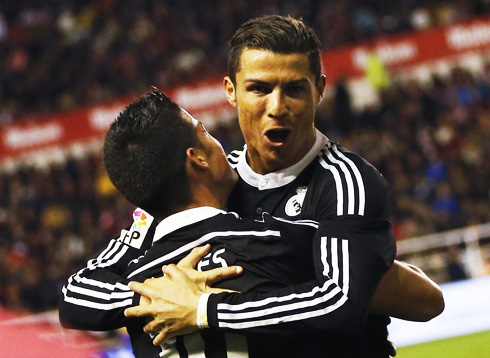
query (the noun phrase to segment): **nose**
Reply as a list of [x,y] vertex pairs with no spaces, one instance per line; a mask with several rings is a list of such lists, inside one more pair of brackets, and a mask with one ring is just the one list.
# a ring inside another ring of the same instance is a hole
[[272,91],[269,95],[268,102],[268,116],[276,119],[280,119],[286,116],[288,112],[288,108],[285,97],[284,92],[279,89],[277,89]]

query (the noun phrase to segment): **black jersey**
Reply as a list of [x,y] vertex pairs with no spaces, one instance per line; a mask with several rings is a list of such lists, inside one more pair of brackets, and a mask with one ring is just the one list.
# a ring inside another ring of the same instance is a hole
[[[364,325],[368,303],[382,275],[394,261],[395,247],[387,217],[385,185],[376,170],[357,156],[334,146],[324,136],[318,135],[315,146],[302,161],[290,168],[263,176],[253,173],[248,166],[243,153],[233,153],[230,158],[241,178],[230,202],[230,208],[249,218],[262,218],[262,213],[267,211],[276,216],[292,220],[309,219],[319,222],[318,229],[312,240],[295,241],[300,254],[313,248],[312,263],[315,275],[307,282],[288,287],[304,278],[301,272],[294,271],[293,259],[278,263],[270,258],[257,261],[266,273],[275,272],[266,267],[282,267],[277,272],[289,274],[275,277],[266,285],[263,276],[261,285],[273,291],[211,295],[208,301],[208,320],[211,327],[246,335],[248,351],[252,357],[316,357],[321,356],[344,357],[353,356],[349,345],[363,347],[365,335],[356,335]],[[60,305],[60,320],[66,326],[81,329],[100,330],[116,328],[131,324],[123,314],[124,309],[137,303],[139,299],[126,285],[127,279],[124,275],[128,262],[144,254],[153,244],[153,234],[158,224],[147,214],[137,209],[133,226],[122,232],[120,237],[111,241],[98,257],[88,262],[87,266],[72,276],[63,288],[63,299]],[[373,337],[370,347],[382,336],[386,337],[386,322],[381,322],[380,331],[369,330]],[[227,346],[228,356],[248,356],[232,344]],[[212,357],[214,353],[206,351],[206,357]],[[285,334],[291,344],[284,344]],[[241,288],[250,285],[242,281]],[[212,346],[222,346],[222,341]],[[376,357],[384,355],[361,355]]]
[[[260,221],[243,221],[235,214],[208,207],[200,207],[175,214],[162,221],[157,227],[152,247],[141,257],[131,262],[123,276],[130,280],[143,281],[147,278],[162,276],[161,265],[176,263],[185,256],[195,247],[211,243],[211,252],[196,265],[200,271],[225,266],[239,265],[244,268],[243,274],[237,277],[221,281],[219,286],[242,292],[266,293],[311,280],[315,275],[312,243],[317,224],[313,222],[290,222],[275,219],[265,214]],[[177,338],[176,342],[158,347],[154,346],[149,335],[143,332],[144,318],[129,321],[127,327],[136,357],[212,357],[216,354],[225,357],[236,357],[232,350],[227,355],[227,348],[231,347],[241,355],[248,354],[248,345],[255,346],[253,339],[250,341],[239,335],[207,330]],[[253,357],[262,357],[263,355],[249,355]]]
[[387,187],[385,181],[377,170],[362,158],[355,154],[330,141],[318,132],[317,138],[314,146],[301,161],[289,168],[279,171],[262,175],[254,173],[248,165],[246,158],[246,145],[242,151],[234,151],[228,157],[230,163],[239,175],[239,180],[231,195],[228,206],[229,210],[237,212],[244,218],[255,218],[260,217],[262,212],[266,212],[274,216],[297,220],[304,219],[323,221],[339,217],[357,217],[362,218],[389,219]]
[[[330,141],[317,131],[315,145],[301,161],[289,168],[264,175],[255,174],[248,165],[246,159],[246,145],[242,151],[235,151],[229,155],[229,162],[239,174],[239,181],[232,193],[229,203],[229,208],[247,218],[259,217],[263,211],[275,216],[291,219],[311,219],[319,222],[319,231],[332,222],[342,218],[347,222],[354,222],[358,220],[389,220],[388,192],[385,181],[375,168],[359,156]],[[353,338],[344,334],[333,333],[322,338],[331,341],[329,352],[336,352],[336,357],[358,356],[367,357],[388,357],[389,345],[386,328],[390,321],[388,317],[369,315],[364,330]],[[394,241],[386,236],[381,249],[384,257],[394,260],[396,249]],[[365,235],[364,240],[368,243],[373,237]],[[304,342],[305,346],[312,343]]]
[[[383,246],[389,227],[386,221],[374,222],[335,220],[318,235],[318,224],[313,221],[290,221],[263,214],[260,221],[241,220],[234,214],[207,207],[200,207],[175,214],[162,221],[156,228],[152,247],[143,256],[129,264],[124,276],[131,280],[142,281],[147,278],[161,276],[161,265],[176,263],[195,247],[210,243],[212,248],[210,253],[197,264],[197,268],[203,270],[224,266],[239,265],[244,268],[243,275],[220,282],[218,286],[242,292],[211,295],[209,299],[211,326],[220,327],[220,331],[207,329],[197,333],[178,337],[175,342],[158,347],[152,345],[150,336],[143,332],[144,320],[133,320],[127,325],[136,357],[239,357],[244,355],[254,358],[277,356],[286,357],[317,357],[331,350],[325,340],[318,340],[292,347],[284,345],[284,339],[301,339],[301,344],[319,332],[327,333],[341,331],[347,334],[357,333],[366,316],[367,306],[377,283],[389,266],[390,258],[382,257]],[[365,234],[373,236],[368,245],[362,240]]]

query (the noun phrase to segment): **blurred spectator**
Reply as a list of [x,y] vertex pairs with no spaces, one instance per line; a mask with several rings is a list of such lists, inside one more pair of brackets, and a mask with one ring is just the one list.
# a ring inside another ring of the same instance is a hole
[[[479,0],[463,1],[459,0],[443,1],[432,0],[387,2],[383,1],[343,0],[332,2],[316,0],[258,0],[226,2],[215,0],[197,2],[188,0],[157,2],[149,0],[131,1],[116,0],[56,1],[40,2],[26,0],[0,2],[0,117],[0,122],[10,121],[20,113],[64,110],[94,104],[120,96],[143,92],[151,86],[165,87],[226,73],[227,42],[238,26],[252,17],[275,13],[300,17],[316,30],[325,49],[331,48],[385,35],[428,28],[432,26],[452,23],[466,17],[488,13],[490,9],[487,1]],[[463,87],[459,95],[470,97]]]
[[449,281],[458,281],[463,280],[468,278],[466,271],[462,262],[461,256],[460,252],[458,248],[454,246],[450,246],[447,250],[446,257],[446,262],[447,266],[446,267]]
[[[460,79],[472,76],[459,68],[463,73],[451,76],[446,80],[435,80],[431,86],[422,88],[414,82],[393,84],[381,99],[381,104],[358,113],[352,111],[348,90],[344,82],[337,83],[336,94],[321,107],[317,113],[319,126],[334,140],[338,141],[347,148],[360,153],[386,177],[392,191],[392,220],[397,238],[401,239],[490,221],[490,170],[485,160],[490,156],[490,107],[480,94],[464,106],[464,98],[456,97],[449,100]],[[0,303],[12,309],[36,311],[54,308],[58,292],[55,288],[102,248],[107,237],[118,237],[121,229],[130,225],[133,206],[120,196],[108,179],[102,168],[100,156],[90,156],[44,169],[23,168],[14,173],[0,173]],[[241,147],[243,143],[237,121],[216,127],[216,135],[229,151]],[[490,84],[487,78],[481,76],[480,81],[466,80],[469,91]],[[457,260],[451,263],[451,277],[458,277]]]
[[368,49],[368,54],[367,54],[365,71],[366,77],[371,86],[378,92],[384,91],[389,88],[391,84],[391,80],[390,75],[380,55],[379,55],[375,46],[371,45]]
[[[135,91],[145,91],[150,85],[168,86],[225,72],[226,42],[237,27],[250,17],[275,12],[301,16],[318,31],[325,48],[351,43],[372,36],[458,20],[464,15],[490,11],[488,1],[469,1],[459,8],[462,2],[412,1],[385,2],[346,0],[331,2],[308,0],[255,0],[244,2],[211,1],[195,2],[188,0],[162,2],[109,0],[90,0],[82,2],[29,2],[0,2],[0,121],[12,121],[12,113],[22,110],[35,111],[66,109],[106,100]],[[343,80],[338,82],[331,100],[326,99],[317,112],[318,127],[332,139],[365,157],[386,177],[393,192],[392,219],[397,238],[401,239],[490,221],[490,168],[486,162],[490,155],[490,63],[476,81],[471,73],[459,68],[454,69],[448,78],[435,77],[430,85],[422,87],[415,82],[393,83],[381,94],[379,106],[372,106],[357,113],[352,110],[348,88]],[[119,195],[105,175],[97,155],[52,166],[47,169],[22,168],[13,173],[0,173],[0,303],[14,310],[40,311],[55,307],[60,284],[102,248],[109,237],[118,237],[121,229],[130,225],[133,207]],[[242,147],[243,141],[236,121],[215,128],[215,134],[227,151]]]
[[355,125],[355,118],[354,113],[352,108],[351,97],[347,87],[347,82],[346,78],[340,77],[337,81],[335,85],[333,101],[333,115],[332,113],[333,124],[339,129],[339,133],[342,137],[351,133]]

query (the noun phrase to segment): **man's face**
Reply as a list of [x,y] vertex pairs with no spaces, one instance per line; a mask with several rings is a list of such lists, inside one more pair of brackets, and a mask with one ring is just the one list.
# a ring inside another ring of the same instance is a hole
[[229,102],[238,109],[239,124],[247,146],[247,158],[252,169],[257,173],[264,174],[288,167],[299,161],[311,148],[315,141],[314,118],[316,105],[320,102],[324,87],[324,77],[316,85],[315,77],[311,71],[307,54],[298,53],[286,54],[275,53],[271,51],[255,49],[244,49],[240,58],[240,69],[236,74],[236,81],[234,85],[227,76],[224,82]]
[[230,166],[226,158],[226,155],[221,145],[218,140],[211,136],[201,122],[197,120],[182,108],[182,118],[192,123],[192,124],[196,129],[198,139],[204,147],[206,154],[214,180],[215,184],[220,187],[229,189],[230,192],[237,180],[237,174]]

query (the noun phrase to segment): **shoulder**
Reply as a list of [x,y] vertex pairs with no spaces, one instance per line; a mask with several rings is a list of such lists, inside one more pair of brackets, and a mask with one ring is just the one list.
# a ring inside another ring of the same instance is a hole
[[330,172],[337,172],[341,177],[348,178],[351,176],[356,180],[360,181],[364,179],[369,180],[373,180],[384,181],[383,177],[375,167],[359,155],[349,151],[337,144],[330,141],[318,154],[318,162],[323,169]]
[[152,241],[155,231],[157,224],[157,220],[154,219],[154,217],[144,210],[140,208],[136,208],[133,213],[133,222],[130,228],[122,230],[120,235],[117,240],[137,249],[141,249],[144,243],[149,240]]
[[[349,151],[337,144],[330,142],[318,153],[317,164],[315,174],[320,185],[324,200],[327,200],[330,207],[336,211],[336,215],[353,215],[381,217],[385,217],[387,213],[388,188],[385,180],[379,171],[372,165],[363,158],[357,154]],[[337,204],[333,206],[334,201]]]

